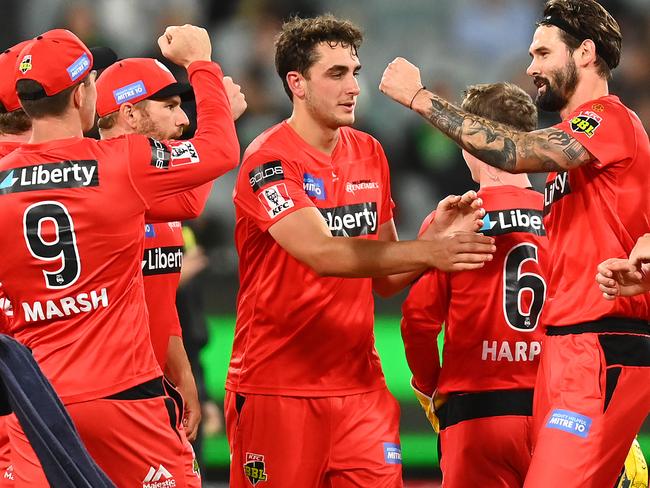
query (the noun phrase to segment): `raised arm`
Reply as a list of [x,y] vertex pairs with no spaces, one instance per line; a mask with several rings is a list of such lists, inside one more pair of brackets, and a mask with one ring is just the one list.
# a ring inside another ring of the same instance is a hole
[[381,81],[380,90],[389,97],[420,114],[431,124],[457,143],[461,147],[487,164],[513,173],[563,171],[591,162],[595,159],[580,142],[562,130],[553,127],[530,132],[519,132],[506,125],[491,121],[468,113],[455,106],[423,87],[418,68],[402,58],[397,58],[386,68]]

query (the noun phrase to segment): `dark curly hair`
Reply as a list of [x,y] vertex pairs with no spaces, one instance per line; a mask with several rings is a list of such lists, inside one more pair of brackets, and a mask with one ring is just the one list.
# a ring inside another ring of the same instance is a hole
[[[585,38],[590,39],[596,44],[598,58],[596,64],[600,75],[607,79],[611,78],[611,70],[617,67],[620,61],[622,42],[622,36],[620,28],[617,22],[607,11],[604,7],[594,0],[549,0],[545,5],[543,17],[551,16],[562,19],[575,31],[581,33]],[[571,53],[581,45],[582,41],[566,31],[561,30],[563,42],[567,45]],[[552,25],[543,19],[537,25]]]
[[333,47],[339,45],[352,48],[352,52],[356,55],[363,39],[362,31],[349,20],[340,20],[330,14],[309,18],[294,17],[283,24],[281,31],[275,40],[275,63],[278,74],[282,80],[285,91],[292,101],[293,97],[285,76],[291,71],[296,71],[307,77],[308,70],[318,59],[316,53],[317,45],[324,42]]
[[537,108],[529,95],[517,85],[507,82],[485,84],[478,84],[470,86],[464,91],[464,98],[461,105],[462,109],[472,114],[505,124],[517,130],[528,132],[537,129],[538,119]]
[[7,112],[2,104],[0,104],[0,135],[20,135],[31,129],[32,125],[31,121],[23,109],[18,109],[11,112]]

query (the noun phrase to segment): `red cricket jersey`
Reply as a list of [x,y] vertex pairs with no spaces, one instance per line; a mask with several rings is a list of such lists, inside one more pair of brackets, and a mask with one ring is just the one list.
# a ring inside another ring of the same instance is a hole
[[159,142],[136,134],[104,141],[75,138],[23,145],[0,161],[0,225],[5,230],[0,236],[4,257],[0,264],[0,280],[14,307],[13,331],[16,338],[32,349],[35,358],[65,403],[105,397],[162,374],[152,352],[143,289],[141,264],[144,248],[144,214],[152,203],[206,183],[234,167],[238,159],[239,148],[227,98],[221,81],[222,75],[219,65],[209,62],[194,62],[188,70],[197,101],[198,129],[194,138],[188,141]]
[[183,257],[183,242],[182,227],[179,221],[165,223],[151,224],[145,224],[145,242],[144,255],[142,261],[142,273],[144,277],[145,298],[149,315],[149,322],[151,341],[156,359],[160,367],[164,370],[170,336],[182,336],[181,329],[176,307],[176,293],[178,286]]
[[341,128],[339,141],[331,156],[324,154],[307,144],[285,121],[266,131],[254,141],[246,151],[234,192],[236,215],[235,241],[239,255],[240,285],[235,336],[226,387],[230,391],[311,397],[353,394],[383,388],[385,384],[379,359],[374,346],[372,280],[318,276],[313,270],[289,255],[274,239],[266,229],[300,208],[317,207],[334,235],[377,240],[379,226],[393,218],[388,165],[380,144],[369,135],[351,128]]
[[614,96],[606,96],[581,105],[564,121],[556,126],[579,141],[597,160],[566,172],[549,174],[545,190],[545,225],[547,229],[552,259],[549,278],[549,296],[543,319],[545,324],[554,326],[575,324],[610,316],[650,319],[650,294],[608,301],[604,299],[594,279],[598,264],[611,257],[627,258],[638,238],[650,229],[650,145],[647,134],[636,114],[627,108]]
[[[542,270],[547,257],[547,242],[542,220],[543,196],[535,191],[512,186],[482,188],[478,193],[483,200],[486,214],[481,232],[494,238],[497,249],[492,260],[479,270],[450,273],[430,269],[413,285],[403,307],[402,332],[407,359],[417,387],[430,395],[437,387],[441,393],[530,388],[534,386],[543,333],[539,318],[544,306],[547,287]],[[437,337],[444,322],[445,328],[442,370],[439,363]]]

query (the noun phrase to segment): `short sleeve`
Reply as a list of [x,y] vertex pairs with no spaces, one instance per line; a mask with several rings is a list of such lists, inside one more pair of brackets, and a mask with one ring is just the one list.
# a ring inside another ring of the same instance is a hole
[[629,159],[633,157],[636,149],[633,126],[627,109],[622,104],[609,100],[598,100],[582,106],[567,119],[555,126],[575,139],[596,158],[595,166],[602,167]]
[[295,164],[288,162],[276,154],[264,151],[259,151],[247,156],[242,164],[237,180],[234,193],[234,201],[237,208],[246,216],[252,219],[262,231],[266,231],[272,225],[299,209],[307,207],[314,207],[313,203],[307,195],[303,186],[303,174]]

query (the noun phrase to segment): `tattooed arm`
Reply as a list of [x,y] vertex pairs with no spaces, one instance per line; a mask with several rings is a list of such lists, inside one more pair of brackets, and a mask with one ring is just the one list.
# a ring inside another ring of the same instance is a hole
[[381,91],[398,102],[416,111],[453,140],[461,147],[487,164],[513,173],[532,172],[564,171],[592,161],[593,157],[579,142],[568,134],[556,128],[543,129],[531,132],[519,132],[506,125],[467,113],[436,95],[424,89],[420,81],[419,70],[407,61],[398,57],[385,70],[380,87]]

